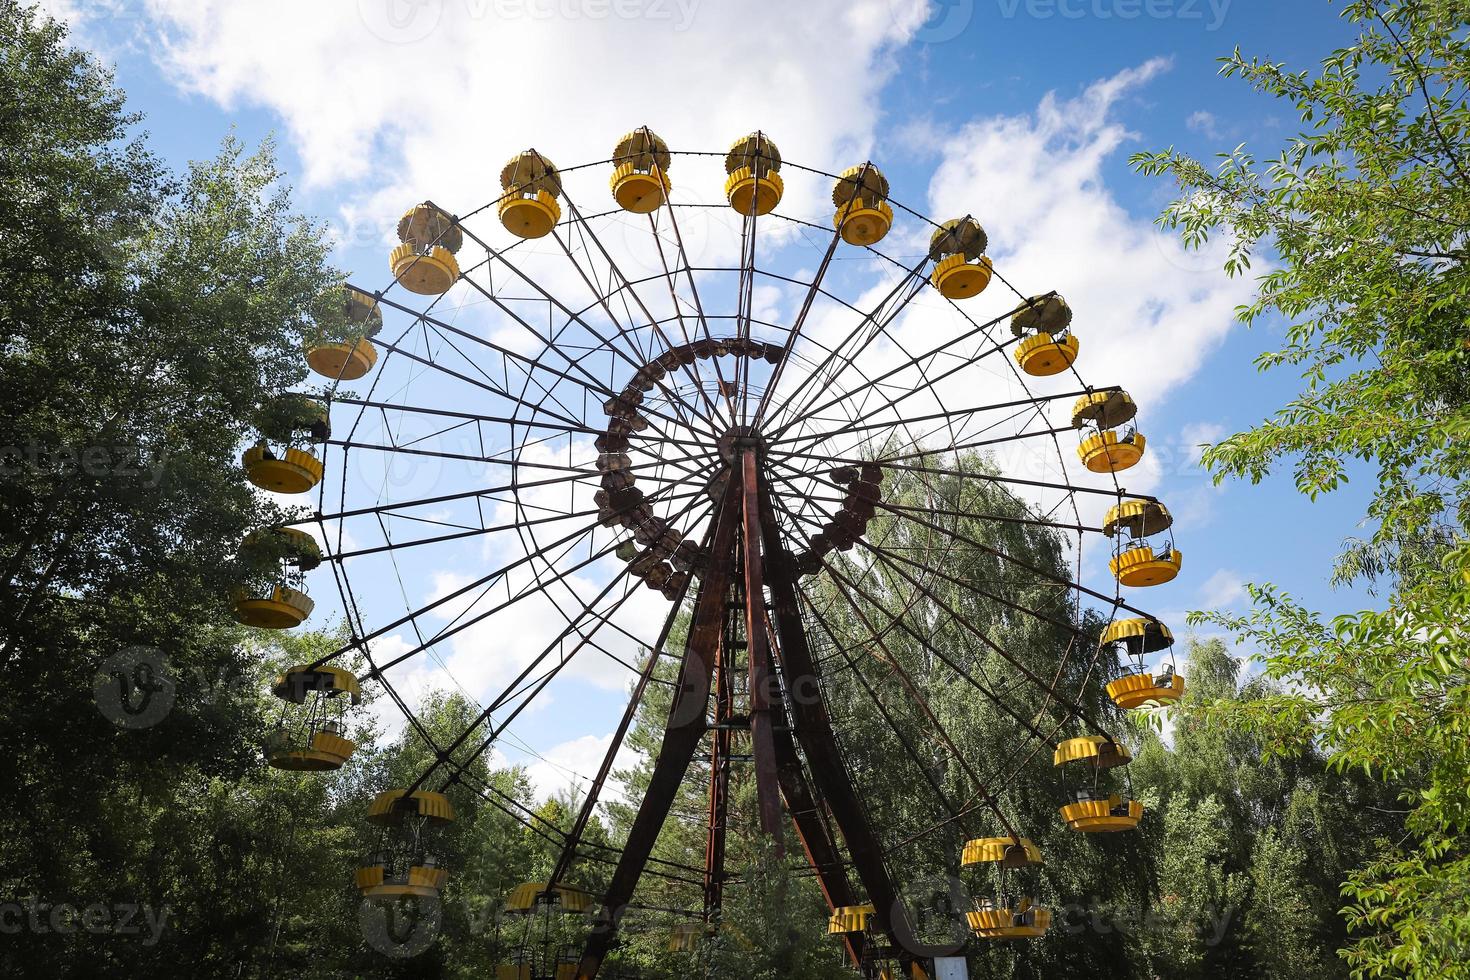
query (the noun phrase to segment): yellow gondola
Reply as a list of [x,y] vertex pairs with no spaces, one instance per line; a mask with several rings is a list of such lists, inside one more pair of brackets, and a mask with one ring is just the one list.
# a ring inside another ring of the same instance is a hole
[[1026,373],[1035,376],[1051,376],[1066,370],[1076,361],[1079,350],[1079,341],[1069,330],[1073,313],[1064,298],[1055,293],[1029,297],[1023,306],[1011,315],[1011,328],[1014,336],[1022,339],[1013,353],[1018,366]]
[[931,237],[929,256],[935,263],[930,275],[931,282],[945,298],[955,300],[973,297],[984,291],[992,277],[992,263],[984,254],[988,244],[988,237],[980,224],[969,216],[946,221]]
[[275,493],[296,494],[308,492],[319,484],[324,474],[323,463],[309,451],[297,448],[288,448],[278,457],[264,440],[244,451],[241,462],[249,481],[256,486]]
[[249,590],[237,590],[233,607],[234,619],[244,625],[270,629],[288,629],[299,625],[309,617],[314,608],[314,602],[306,593],[288,586],[276,586],[267,593],[257,594]]
[[1080,429],[1091,423],[1103,429],[1111,429],[1133,420],[1137,413],[1137,405],[1126,391],[1117,388],[1087,393],[1074,402],[1071,418],[1073,427]]
[[500,178],[504,194],[498,206],[498,213],[503,226],[511,233],[524,239],[539,239],[549,234],[560,220],[561,210],[558,200],[562,191],[560,173],[552,162],[533,148],[517,155],[503,167]]
[[1087,393],[1073,405],[1072,424],[1082,433],[1078,449],[1078,456],[1089,471],[1101,473],[1126,470],[1139,462],[1145,451],[1146,439],[1130,427],[1121,437],[1114,429],[1132,421],[1137,413],[1137,406],[1127,392],[1117,389]]
[[868,904],[835,908],[829,917],[828,934],[833,935],[860,933],[868,931],[873,924],[876,913],[875,906]]
[[1117,832],[1136,828],[1144,812],[1143,805],[1116,792],[1104,792],[1100,786],[1103,773],[1127,765],[1132,759],[1126,747],[1106,736],[1096,735],[1065,740],[1054,752],[1054,765],[1087,770],[1092,774],[1089,783],[1074,790],[1069,801],[1060,808],[1060,813],[1070,829],[1086,833]]
[[1142,802],[1125,800],[1117,794],[1112,794],[1104,799],[1085,800],[1062,806],[1061,812],[1069,828],[1083,833],[1116,832],[1135,829],[1143,816],[1144,808]]
[[[1162,503],[1154,500],[1128,500],[1112,508],[1105,518],[1103,530],[1108,536],[1120,538],[1117,550],[1110,562],[1110,569],[1121,584],[1132,587],[1146,587],[1166,583],[1176,577],[1182,565],[1182,554],[1173,547],[1172,538],[1158,548],[1143,539],[1167,531],[1172,525],[1172,517]],[[1121,542],[1125,532],[1135,542],[1125,547]]]
[[355,885],[364,897],[376,898],[423,897],[437,896],[447,884],[448,870],[427,864],[411,866],[402,874],[390,875],[385,864],[370,864],[358,868],[355,873]]
[[368,821],[381,826],[399,826],[406,820],[418,818],[433,826],[442,826],[454,822],[456,815],[452,802],[442,793],[419,790],[410,792],[403,790],[392,790],[379,793],[369,806]]
[[452,803],[441,792],[392,790],[378,794],[369,806],[368,820],[381,828],[375,848],[355,873],[355,883],[363,897],[373,899],[421,898],[436,897],[447,884],[448,871],[439,865],[439,859],[429,848],[433,833],[457,819]]
[[1122,435],[1112,431],[1103,431],[1086,437],[1079,443],[1078,454],[1089,471],[1099,473],[1123,471],[1137,464],[1143,456],[1146,448],[1146,438],[1140,433],[1130,431]]
[[497,965],[497,980],[547,980],[573,980],[576,976],[587,920],[586,916],[596,905],[593,895],[580,888],[560,883],[530,882],[518,886],[507,896],[503,923],[511,933],[504,944],[509,947],[508,961]]
[[1132,537],[1145,537],[1164,532],[1172,526],[1173,518],[1161,501],[1139,498],[1127,500],[1110,508],[1104,517],[1103,528],[1105,534],[1111,537],[1124,530]]
[[346,716],[348,708],[361,703],[361,689],[356,677],[344,669],[327,666],[318,667],[296,666],[279,675],[272,687],[272,694],[284,703],[281,717],[265,741],[266,762],[273,767],[290,771],[328,771],[340,768],[355,751],[356,744],[346,737]]
[[888,180],[877,167],[870,162],[846,170],[838,178],[833,188],[832,197],[835,208],[833,222],[844,241],[851,245],[870,246],[884,238],[890,229],[893,221],[892,207],[887,203],[889,188]]
[[1107,693],[1121,709],[1131,709],[1146,707],[1154,707],[1178,702],[1184,695],[1184,678],[1170,670],[1167,674],[1157,675],[1151,672],[1143,672],[1126,675],[1107,684]]
[[1033,869],[1043,864],[1040,849],[1028,838],[995,837],[971,840],[963,847],[961,867],[993,867],[992,881],[986,883],[989,893],[975,898],[975,908],[965,914],[971,930],[981,939],[1014,939],[1039,937],[1048,930],[1051,920],[1051,910],[1037,906],[1035,896],[1018,894],[1010,880],[1024,869]]
[[1126,549],[1109,561],[1109,566],[1118,581],[1129,587],[1149,587],[1167,583],[1177,577],[1182,565],[1182,553],[1170,546],[1156,552],[1152,546],[1142,545]]
[[893,980],[900,977],[907,977],[911,980],[927,980],[928,974],[919,963],[911,961],[906,971],[897,957],[898,949],[885,937],[883,926],[873,904],[835,907],[828,920],[828,936],[862,936],[860,941],[849,945],[850,949],[861,950],[862,960],[860,971],[864,977],[875,977],[879,980]]
[[734,142],[726,156],[725,167],[727,175],[725,194],[730,206],[743,216],[768,214],[779,204],[784,192],[784,185],[779,173],[781,165],[781,154],[775,143],[762,133],[756,131]]
[[1075,335],[1069,334],[1059,338],[1044,333],[1028,338],[1016,346],[1014,354],[1015,360],[1025,373],[1035,376],[1051,376],[1067,370],[1077,359],[1080,345]]
[[345,343],[328,342],[314,345],[307,350],[307,365],[316,373],[336,381],[350,381],[359,379],[364,376],[375,366],[377,359],[377,349],[365,336]]
[[259,427],[262,439],[243,453],[241,462],[248,479],[253,485],[272,492],[294,494],[308,492],[322,480],[324,470],[322,462],[304,446],[312,442],[323,442],[331,435],[327,407],[321,402],[303,395],[289,394],[274,399],[262,409]]
[[677,923],[671,930],[668,949],[672,953],[693,953],[698,951],[700,943],[704,936],[705,928],[702,923]]
[[1100,646],[1117,645],[1123,647],[1126,655],[1133,664],[1134,670],[1110,682],[1107,686],[1107,693],[1120,708],[1127,709],[1158,706],[1176,703],[1183,697],[1185,686],[1184,678],[1175,671],[1171,656],[1158,672],[1146,670],[1143,659],[1145,655],[1163,650],[1172,650],[1173,635],[1165,624],[1150,618],[1129,618],[1115,621],[1103,630],[1100,637]]
[[645,127],[624,136],[614,149],[613,158],[615,169],[610,181],[612,195],[620,207],[632,213],[646,214],[657,210],[667,199],[671,186],[667,173],[671,163],[671,157],[665,141]]
[[1015,904],[1002,907],[991,907],[984,904],[989,900],[980,900],[978,908],[967,912],[966,916],[968,924],[977,937],[984,939],[1005,939],[1036,938],[1044,935],[1050,926],[1052,914],[1049,909],[1035,906],[1033,897],[1020,897]]
[[873,904],[834,907],[829,917],[827,932],[831,937],[847,937],[847,945],[850,950],[861,952],[862,960],[861,971],[863,976],[877,977],[881,980],[891,980],[904,975],[899,963],[894,958],[896,951],[885,935],[882,923]]
[[319,566],[322,558],[318,544],[309,534],[294,528],[281,527],[250,533],[240,548],[241,561],[247,566],[247,582],[236,589],[233,605],[234,618],[244,625],[272,629],[288,629],[298,625],[310,616],[315,604],[302,588],[305,573]]
[[1167,625],[1155,619],[1141,617],[1115,620],[1100,633],[1099,644],[1105,646],[1116,643],[1127,645],[1130,651],[1142,654],[1155,652],[1168,648],[1173,642],[1172,632]]
[[[311,371],[335,381],[347,381],[356,380],[366,375],[376,363],[377,351],[370,338],[378,334],[382,326],[382,316],[375,297],[349,285],[343,285],[340,291],[340,300],[345,321],[354,335],[345,340],[324,340],[307,344],[306,361]],[[337,295],[326,297],[328,302],[338,302]]]
[[397,230],[401,243],[390,253],[390,265],[396,280],[406,289],[419,295],[436,296],[447,292],[459,277],[460,272],[455,255],[462,246],[463,234],[454,216],[430,202],[424,202],[407,211],[400,220]]
[[513,914],[531,912],[543,907],[552,907],[569,914],[581,914],[590,910],[595,904],[593,896],[583,889],[560,883],[552,886],[545,882],[529,882],[517,886],[508,896],[505,903],[505,912]]

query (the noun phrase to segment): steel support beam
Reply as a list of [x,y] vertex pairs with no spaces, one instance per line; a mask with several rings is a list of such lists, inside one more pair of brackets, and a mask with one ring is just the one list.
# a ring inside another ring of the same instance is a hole
[[[823,805],[810,784],[789,730],[783,729],[773,734],[781,789],[808,862],[814,872],[830,910],[859,904],[850,884],[843,859],[824,819]],[[861,969],[864,951],[863,934],[845,934],[843,939],[854,968]]]
[[820,689],[820,677],[806,638],[797,598],[795,562],[783,547],[767,487],[759,486],[767,584],[771,592],[775,624],[781,652],[780,668],[796,733],[820,795],[826,803],[845,842],[848,855],[895,949],[916,957],[923,954],[911,948],[916,942],[908,910],[883,860],[883,847],[852,785]]
[[[830,909],[860,903],[846,867],[852,865],[906,974],[924,977],[908,910],[885,866],[882,847],[851,782],[820,691],[820,679],[799,611],[794,558],[784,549],[756,447],[743,447],[737,456],[737,471],[716,514],[710,549],[711,559],[694,604],[677,686],[653,774],[588,938],[576,975],[579,980],[593,980],[616,939],[618,926],[690,765],[709,730],[709,695],[715,694],[705,886],[706,920],[717,919],[722,902],[733,703],[730,687],[736,614],[742,612],[751,689],[750,720],[762,828],[780,840],[782,799]],[[852,963],[862,969],[867,948],[862,934],[843,937]],[[764,596],[768,588],[772,599],[768,614]],[[730,602],[732,592],[742,593],[739,604]],[[829,814],[842,839],[831,833]]]
[[[727,592],[731,571],[730,562],[714,559],[705,572],[695,604],[663,742],[648,787],[590,933],[578,969],[577,980],[593,980],[616,937],[617,928],[665,820],[676,799],[683,777],[707,729],[707,715],[712,675],[721,644]],[[716,556],[731,555],[741,519],[741,503],[737,485],[733,481],[717,514],[711,553]]]
[[717,927],[721,918],[725,872],[725,850],[728,821],[728,790],[731,760],[733,700],[731,686],[735,626],[726,604],[727,614],[714,676],[715,725],[711,735],[710,770],[704,887],[704,922]]
[[784,856],[780,790],[773,736],[773,702],[778,702],[782,696],[772,673],[768,643],[762,561],[762,535],[759,506],[756,448],[748,448],[741,454],[745,622],[748,663],[752,751],[754,759],[761,830],[774,839],[774,851],[778,857]]

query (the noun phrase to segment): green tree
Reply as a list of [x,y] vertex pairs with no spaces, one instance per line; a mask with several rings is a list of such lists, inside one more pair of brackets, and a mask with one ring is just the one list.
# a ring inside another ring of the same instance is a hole
[[[269,144],[252,153],[228,139],[220,155],[175,178],[150,154],[108,73],[89,56],[67,46],[64,29],[12,0],[0,2],[0,296],[0,567],[0,749],[7,762],[0,777],[0,868],[6,899],[43,906],[144,905],[171,913],[157,941],[107,936],[29,928],[1,951],[8,974],[229,973],[244,951],[268,942],[270,877],[284,813],[325,799],[322,784],[296,792],[264,778],[258,748],[265,717],[260,652],[226,616],[235,551],[246,532],[281,519],[244,481],[237,456],[259,405],[306,376],[299,345],[311,300],[334,279],[321,228],[294,214]],[[140,645],[163,651],[177,681],[177,701],[162,722],[143,731],[122,731],[93,702],[93,674],[119,650]]]
[[1249,949],[1266,975],[1278,977],[1323,978],[1339,975],[1339,965],[1328,961],[1333,946],[1321,942],[1321,919],[1323,911],[1307,870],[1308,854],[1302,846],[1290,842],[1271,828],[1256,841],[1252,854],[1250,911],[1246,924]]
[[1164,939],[1159,957],[1172,977],[1241,976],[1239,968],[1220,971],[1236,958],[1234,944],[1221,944],[1246,897],[1247,882],[1244,875],[1232,869],[1232,849],[1236,842],[1222,802],[1211,794],[1189,806],[1171,805],[1165,811],[1159,881],[1162,908],[1159,922]]
[[[375,792],[410,784],[434,757],[416,728],[407,726],[384,746],[371,726],[360,728],[352,763],[332,774],[281,773],[263,765],[259,745],[280,704],[266,692],[275,673],[341,647],[341,630],[292,636],[237,627],[227,614],[232,588],[246,570],[235,554],[246,534],[289,517],[246,484],[238,456],[261,428],[275,432],[307,419],[286,392],[303,390],[303,339],[334,338],[348,329],[318,299],[338,280],[321,227],[295,214],[269,143],[253,153],[228,138],[219,156],[175,177],[150,152],[107,69],[68,44],[64,28],[14,0],[0,0],[0,376],[0,569],[0,745],[8,764],[0,769],[0,899],[40,911],[0,948],[0,968],[6,975],[377,976],[484,976],[496,962],[499,911],[510,888],[549,871],[565,806],[539,807],[523,769],[496,771],[475,760],[448,790],[460,817],[443,836],[441,855],[451,871],[438,943],[417,957],[399,961],[371,947],[360,929],[352,871],[374,842],[365,814]],[[173,708],[151,729],[122,731],[93,704],[93,676],[113,654],[133,645],[158,649],[178,684]],[[141,906],[162,917],[156,937],[138,917],[138,938],[50,930],[47,913],[61,905]],[[434,695],[415,707],[426,732],[442,746],[468,726],[479,710],[458,697]],[[595,821],[585,839],[606,846],[606,829]]]
[[1261,247],[1275,251],[1274,268],[1259,277],[1257,298],[1239,312],[1246,324],[1278,316],[1288,321],[1285,346],[1258,358],[1260,368],[1295,367],[1305,382],[1299,395],[1263,423],[1207,449],[1203,458],[1219,479],[1242,477],[1258,482],[1279,465],[1291,465],[1298,489],[1312,498],[1341,486],[1355,460],[1376,466],[1376,487],[1368,512],[1372,536],[1348,543],[1333,573],[1337,582],[1363,581],[1385,594],[1385,606],[1328,621],[1271,585],[1253,586],[1250,614],[1205,616],[1262,650],[1266,676],[1285,682],[1253,700],[1227,705],[1220,722],[1251,727],[1274,753],[1324,748],[1334,766],[1372,774],[1399,788],[1409,809],[1407,837],[1386,838],[1343,885],[1354,940],[1342,952],[1358,975],[1470,976],[1464,953],[1470,935],[1470,804],[1470,755],[1464,735],[1470,688],[1465,657],[1470,593],[1470,485],[1465,480],[1470,459],[1470,281],[1466,272],[1466,229],[1470,227],[1470,156],[1467,152],[1470,8],[1460,0],[1349,3],[1342,13],[1358,32],[1354,43],[1331,54],[1315,74],[1233,53],[1221,71],[1295,107],[1306,129],[1268,162],[1237,146],[1213,168],[1172,150],[1134,157],[1140,171],[1175,177],[1182,193],[1160,218],[1193,246],[1222,233],[1230,239],[1229,274],[1243,274]]
[[1241,680],[1239,660],[1231,656],[1220,638],[1188,641],[1183,672],[1189,683],[1169,741],[1150,735],[1144,739],[1133,766],[1135,782],[1160,811],[1166,831],[1160,843],[1157,916],[1145,931],[1146,960],[1163,976],[1291,977],[1306,980],[1345,975],[1348,969],[1333,953],[1346,940],[1346,925],[1337,913],[1336,895],[1344,876],[1370,853],[1373,836],[1403,829],[1400,817],[1392,812],[1392,791],[1358,773],[1333,771],[1323,753],[1309,746],[1294,755],[1262,758],[1264,742],[1257,732],[1210,721],[1280,691],[1276,682],[1257,676]]

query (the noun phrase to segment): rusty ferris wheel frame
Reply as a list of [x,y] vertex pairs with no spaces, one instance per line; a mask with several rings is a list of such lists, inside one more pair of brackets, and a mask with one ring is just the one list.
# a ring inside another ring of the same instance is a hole
[[[567,206],[543,238],[505,242],[493,218],[511,192],[452,220],[453,233],[484,256],[459,274],[461,306],[404,292],[396,280],[369,292],[390,326],[374,343],[415,379],[392,392],[379,389],[382,369],[362,397],[337,391],[331,399],[353,422],[328,442],[339,450],[335,502],[323,482],[317,510],[352,639],[311,665],[314,669],[356,652],[435,757],[408,790],[462,784],[560,848],[548,896],[578,860],[611,867],[576,975],[596,977],[641,878],[652,875],[699,886],[704,903],[690,913],[717,929],[723,903],[731,764],[749,761],[754,771],[760,823],[779,850],[784,809],[832,909],[873,903],[889,955],[905,966],[924,958],[891,863],[896,850],[938,827],[983,811],[1019,840],[997,802],[1001,786],[975,772],[976,797],[962,802],[943,799],[931,828],[879,828],[865,806],[823,693],[834,671],[853,670],[855,647],[915,642],[1015,722],[1019,757],[1055,744],[1057,731],[1040,725],[1036,700],[1091,732],[1107,731],[1068,691],[971,627],[975,640],[1003,658],[1015,673],[1004,688],[969,672],[906,615],[920,601],[965,625],[937,588],[958,588],[1068,631],[1066,663],[1091,641],[1076,629],[1082,600],[1148,615],[1081,582],[1083,523],[1079,495],[1149,502],[1153,497],[1071,482],[1061,437],[1074,427],[1047,424],[1050,404],[1120,391],[1087,386],[1068,360],[1062,391],[1035,392],[1010,355],[1023,337],[1002,327],[1051,293],[1029,298],[993,269],[996,284],[1015,296],[997,317],[977,321],[955,300],[939,298],[952,332],[924,344],[899,339],[897,328],[919,298],[934,299],[931,249],[909,261],[844,241],[841,217],[827,225],[755,206],[739,218],[738,260],[701,264],[686,245],[691,226],[710,223],[709,202],[665,199],[646,215],[579,204],[567,188],[579,172],[615,166],[617,159],[558,171],[557,197]],[[631,687],[626,707],[569,832],[550,825],[468,771],[577,657],[606,656],[628,667]],[[431,735],[388,674],[534,597],[557,609],[557,635],[484,705],[474,724],[446,743]],[[518,542],[513,556],[457,590],[392,615],[358,605],[347,562],[452,548],[493,533]],[[672,707],[647,790],[620,849],[583,840],[639,707],[655,684],[672,687]],[[350,460],[359,453],[438,462],[507,474],[468,490],[349,507]],[[704,867],[653,858],[654,843],[696,756],[708,763],[708,834]],[[969,520],[1015,521],[1077,536],[1072,576],[1059,578],[959,530]],[[1037,610],[947,573],[946,553],[976,548],[1027,575],[1054,581],[1066,604]],[[930,481],[980,481],[1055,499],[1018,517],[946,509]],[[958,455],[1033,439],[1058,458],[1054,480],[962,468]],[[860,306],[833,291],[831,270],[856,254],[883,283]],[[892,549],[867,531],[877,516],[943,541],[916,556]],[[652,591],[670,606],[656,635],[640,635],[621,612]],[[975,372],[1004,365],[1021,396],[986,402]],[[875,568],[910,587],[911,603],[891,612],[873,595]],[[797,313],[782,324],[759,306],[762,285],[799,297]],[[486,309],[515,340],[457,322],[468,304]],[[871,962],[873,935],[842,936],[854,965]],[[856,615],[865,643],[842,645],[834,615]],[[613,235],[642,234],[643,267],[634,269]],[[924,235],[944,227],[886,197],[886,203]],[[774,255],[806,246],[810,264],[762,254],[762,233],[781,242]],[[414,517],[414,512],[472,505],[479,520]],[[354,546],[353,521],[376,524],[384,543]],[[884,490],[903,480],[929,503],[917,508]],[[407,649],[382,655],[384,639],[403,629],[415,634]],[[601,575],[593,599],[566,589],[570,580]],[[785,162],[786,170],[814,180],[852,178]],[[920,702],[935,738],[955,750],[937,716]],[[473,444],[461,453],[436,447],[450,433]],[[641,666],[615,649],[630,642],[649,653]],[[425,423],[431,432],[400,438],[404,418]],[[683,645],[668,649],[679,615],[688,614]],[[905,752],[918,759],[910,735],[891,725]],[[670,152],[669,163],[725,153]],[[657,674],[663,661],[676,660],[672,683]],[[406,521],[431,532],[397,537]]]

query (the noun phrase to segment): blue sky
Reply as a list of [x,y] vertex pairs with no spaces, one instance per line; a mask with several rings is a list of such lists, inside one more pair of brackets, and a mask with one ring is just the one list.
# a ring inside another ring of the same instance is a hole
[[[1297,390],[1297,378],[1256,373],[1251,359],[1279,341],[1279,323],[1247,330],[1230,322],[1230,309],[1249,295],[1249,283],[1225,282],[1215,253],[1188,257],[1153,234],[1149,224],[1173,188],[1130,172],[1129,153],[1172,145],[1202,156],[1243,143],[1268,156],[1297,125],[1290,107],[1253,95],[1239,81],[1218,78],[1216,60],[1237,45],[1250,54],[1307,68],[1348,36],[1333,4],[1292,0],[989,0],[756,3],[740,9],[711,0],[383,0],[242,4],[216,0],[53,0],[48,7],[74,24],[78,39],[112,62],[157,151],[176,166],[211,155],[231,129],[251,144],[274,132],[301,208],[329,220],[342,242],[337,262],[369,289],[384,286],[390,231],[402,209],[428,196],[464,213],[498,196],[496,177],[509,154],[532,144],[562,164],[605,159],[619,134],[648,122],[676,149],[717,149],[757,125],[772,134],[789,159],[834,172],[870,156],[888,174],[895,198],[939,219],[969,210],[991,229],[995,261],[1033,293],[1057,287],[1073,301],[1093,384],[1122,383],[1139,397],[1152,466],[1124,483],[1170,502],[1186,566],[1177,582],[1128,599],[1143,602],[1182,632],[1185,609],[1240,606],[1244,581],[1271,581],[1331,613],[1356,607],[1364,597],[1327,588],[1329,561],[1364,510],[1369,473],[1316,505],[1295,494],[1288,475],[1216,489],[1189,459],[1191,445],[1251,425]],[[530,762],[542,787],[592,768],[621,709],[616,674],[569,679],[548,712],[531,712],[515,731],[539,756],[507,750],[507,759]],[[398,569],[419,601],[470,579],[489,554],[469,547]],[[485,649],[444,650],[455,679],[483,698],[496,677],[478,670]],[[413,472],[393,492],[428,494],[468,476],[439,470]],[[365,572],[388,609],[397,586],[380,566]],[[772,252],[772,262],[810,260],[790,243]],[[314,590],[330,612],[331,584],[325,577]],[[794,187],[788,203],[816,207]]]

